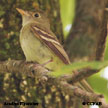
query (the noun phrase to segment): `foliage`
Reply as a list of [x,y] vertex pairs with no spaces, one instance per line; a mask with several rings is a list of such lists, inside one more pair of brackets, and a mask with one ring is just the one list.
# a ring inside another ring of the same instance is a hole
[[[94,61],[92,62],[79,62],[73,63],[69,65],[65,66],[60,69],[55,71],[55,72],[50,73],[50,75],[52,75],[56,77],[59,77],[63,75],[72,74],[72,71],[77,70],[81,70],[85,68],[94,69],[98,70],[102,69],[107,66],[108,66],[108,61],[98,62],[99,61]],[[92,87],[95,91],[96,92],[104,94],[105,97],[108,103],[108,91],[107,84],[108,80],[103,77],[102,76],[103,71],[100,72],[90,77],[88,82],[89,82]]]
[[[86,62],[72,63],[70,66],[64,67],[63,68],[59,70],[58,70],[54,73],[52,73],[53,75],[58,76],[69,73],[70,75],[71,73],[71,71],[75,69],[80,69],[85,67],[90,66],[90,67],[95,69],[96,67],[98,70],[98,66],[102,66],[104,67],[108,65],[108,62],[105,60],[108,60],[108,35],[107,38],[105,49],[104,62]],[[75,10],[75,2],[74,0],[70,0],[64,1],[66,0],[60,0],[61,6],[61,15],[63,23],[63,28],[65,36],[66,37],[68,36],[65,30],[65,29],[68,24],[72,24],[74,17],[75,13],[74,8]],[[106,78],[102,77],[102,73],[103,75],[105,71],[104,72],[104,68],[103,71],[99,72],[98,74],[92,75],[92,76],[88,78],[88,81],[93,88],[96,92],[104,94],[104,95],[108,102],[108,89],[107,87],[108,79],[104,79]],[[62,72],[65,72],[63,73],[61,73],[61,71],[62,70]],[[71,4],[68,4],[69,3]],[[83,49],[84,51],[84,48]]]
[[98,62],[99,61],[94,61],[92,62],[77,62],[79,63],[75,62],[77,63],[72,63],[72,64],[64,66],[58,70],[54,72],[51,73],[51,75],[53,75],[57,77],[58,77],[65,74],[72,74],[72,71],[77,70],[79,70],[84,68],[97,69],[95,70],[101,69],[107,66],[108,65],[108,61]]
[[69,32],[70,25],[72,24],[75,14],[75,0],[60,0],[61,14],[61,16],[63,24],[63,30],[65,37],[66,39],[66,37]]

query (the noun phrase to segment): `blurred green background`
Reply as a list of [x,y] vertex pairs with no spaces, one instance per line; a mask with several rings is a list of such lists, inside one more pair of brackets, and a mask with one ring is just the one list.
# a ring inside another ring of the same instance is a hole
[[[61,15],[63,26],[63,31],[66,39],[67,35],[68,37],[69,30],[67,30],[67,27],[71,28],[69,26],[73,23],[75,14],[75,0],[60,0],[61,11]],[[88,81],[91,85],[95,91],[95,92],[104,94],[105,98],[107,101],[108,103],[108,68],[104,68],[106,69],[102,69],[102,71],[88,78]],[[105,54],[104,59],[105,61],[108,60],[108,35],[107,37],[106,46],[105,50]]]
[[71,27],[74,19],[75,13],[75,0],[60,0],[61,16],[63,24],[63,30],[65,38],[66,38],[67,34],[68,36],[69,30]]

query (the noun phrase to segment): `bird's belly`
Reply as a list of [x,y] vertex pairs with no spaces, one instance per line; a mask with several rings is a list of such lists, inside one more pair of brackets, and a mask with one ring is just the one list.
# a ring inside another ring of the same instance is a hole
[[33,35],[29,34],[26,34],[26,36],[22,38],[21,36],[22,39],[20,39],[21,45],[22,48],[25,56],[26,56],[26,60],[29,61],[35,61],[40,63],[44,63],[51,59],[53,56],[49,49],[44,45],[43,44],[40,40],[39,40],[32,34]]
[[38,62],[40,64],[46,63],[47,62],[52,59],[54,60],[50,63],[49,63],[46,65],[44,66],[52,70],[54,70],[61,67],[61,66],[65,64],[50,50],[45,44],[44,44],[38,39],[34,35],[32,32],[25,32],[24,34],[23,32],[23,36],[21,32],[20,39],[21,46],[27,61],[31,61]]

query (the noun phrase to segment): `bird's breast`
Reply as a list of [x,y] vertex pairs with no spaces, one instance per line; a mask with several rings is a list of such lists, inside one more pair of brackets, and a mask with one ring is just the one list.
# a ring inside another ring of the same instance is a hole
[[21,47],[23,51],[27,61],[32,61],[37,62],[41,64],[45,63],[52,59],[53,59],[53,62],[50,63],[46,65],[47,68],[52,69],[53,69],[53,70],[57,68],[62,64],[63,64],[61,60],[57,58],[59,57],[55,56],[55,54],[44,44],[36,37],[36,33],[34,36],[34,33],[32,31],[25,29],[27,30],[22,29],[21,32],[20,37],[20,41]]
[[47,47],[36,37],[32,31],[28,31],[28,30],[24,32],[22,30],[22,32],[20,36],[20,40],[21,46],[23,50],[25,57],[26,55],[26,60],[29,61],[39,61],[37,62],[42,63],[46,61],[52,57],[53,56]]

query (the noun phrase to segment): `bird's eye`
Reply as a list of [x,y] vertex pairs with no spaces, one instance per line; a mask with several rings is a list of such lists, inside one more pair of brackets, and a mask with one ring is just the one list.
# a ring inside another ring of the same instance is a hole
[[39,17],[39,14],[37,13],[34,14],[35,17]]

